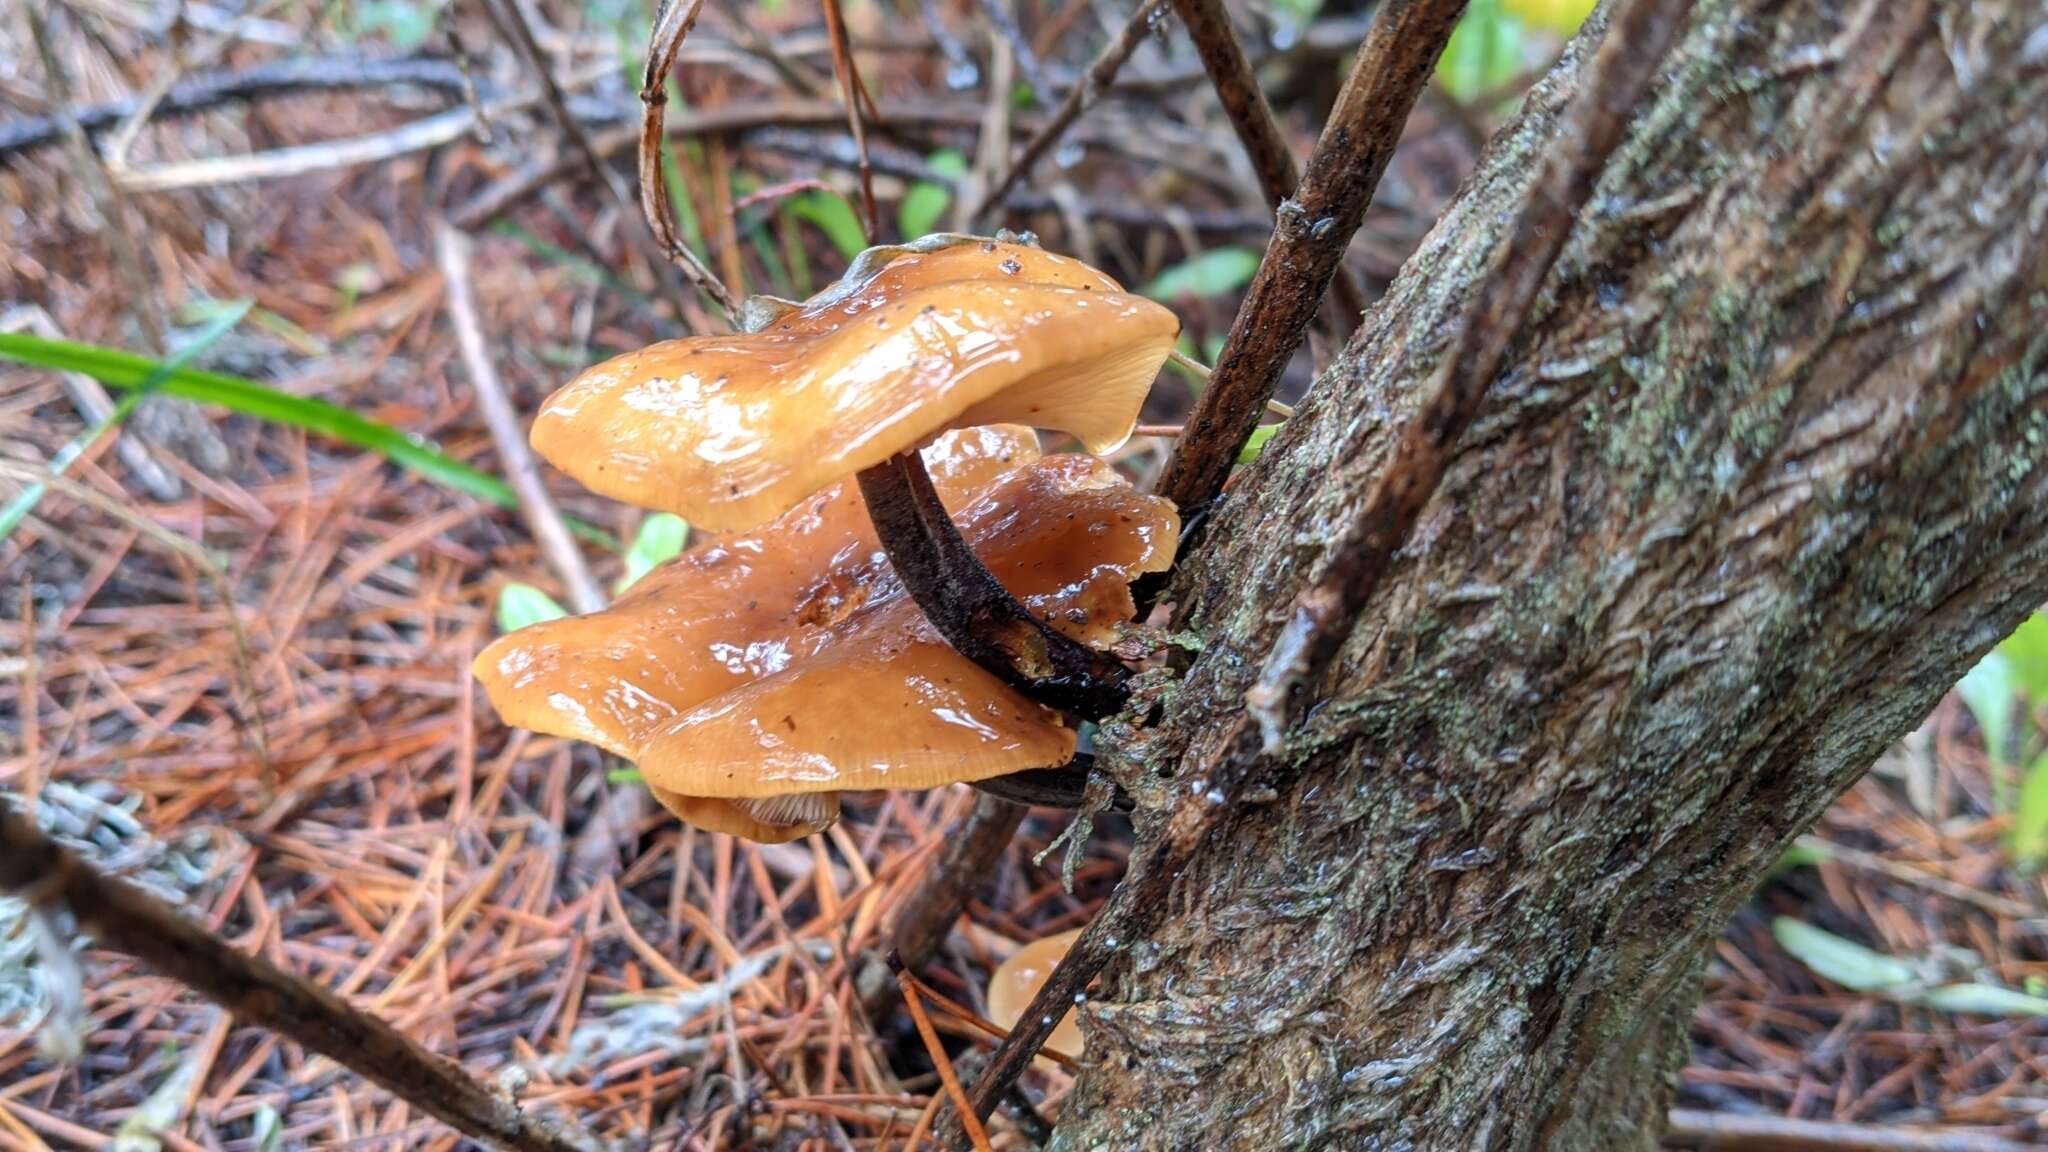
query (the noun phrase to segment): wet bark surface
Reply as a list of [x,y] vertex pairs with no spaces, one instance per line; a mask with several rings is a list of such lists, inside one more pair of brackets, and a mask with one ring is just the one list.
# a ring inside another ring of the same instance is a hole
[[[1084,1014],[1091,1063],[1053,1142],[1056,1148],[1649,1148],[1667,1110],[1707,947],[1784,847],[2048,591],[2048,95],[2048,5],[2038,0],[1933,3],[1702,1],[1645,110],[1616,154],[1442,485],[1287,744],[1279,786],[1232,816],[1229,852],[1208,852],[1174,880],[1168,919],[1150,940],[1126,945]],[[1371,491],[1398,429],[1431,384],[1572,83],[1580,48],[1543,84],[1290,426],[1235,484],[1175,593],[1204,649],[1124,756],[1149,773],[1191,776],[1212,759],[1297,590],[1325,564],[1331,529]]]

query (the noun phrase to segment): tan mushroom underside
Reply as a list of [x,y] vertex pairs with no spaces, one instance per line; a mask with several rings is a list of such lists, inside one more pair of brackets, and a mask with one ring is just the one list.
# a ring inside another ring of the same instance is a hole
[[[957,654],[931,628],[884,559],[852,481],[821,491],[760,532],[713,541],[656,570],[604,612],[536,625],[500,639],[478,656],[475,672],[507,723],[595,743],[637,763],[652,789],[679,815],[697,825],[764,823],[748,812],[715,817],[688,803],[881,788],[921,789],[1065,763],[1076,736],[1059,718]],[[1132,611],[1128,581],[1169,565],[1179,523],[1168,502],[1135,492],[1104,462],[1085,456],[1040,457],[1028,429],[984,428],[947,434],[925,452],[937,487],[970,543],[1003,583],[1054,626],[1084,642],[1106,643]]]
[[548,400],[532,428],[532,443],[544,457],[594,491],[644,507],[668,510],[710,530],[741,530],[763,523],[824,486],[924,442],[944,429],[1009,422],[1069,432],[1098,454],[1125,441],[1180,327],[1173,313],[1079,262],[1031,247],[988,240],[897,257],[852,292],[821,297],[757,332],[667,341],[615,358],[586,371]]

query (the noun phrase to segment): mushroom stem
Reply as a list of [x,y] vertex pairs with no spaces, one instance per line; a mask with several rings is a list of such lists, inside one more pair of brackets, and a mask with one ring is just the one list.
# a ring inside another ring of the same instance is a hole
[[1048,627],[1002,586],[970,548],[942,504],[920,455],[914,449],[858,473],[862,495],[884,550],[905,587],[941,636],[965,657],[1041,703],[1090,721],[1120,712],[1128,696],[1128,671],[1122,664]]
[[[986,795],[1026,806],[1075,810],[1084,807],[1085,790],[1094,762],[1093,754],[1079,752],[1070,762],[1058,768],[1031,769],[973,782],[971,786]],[[1130,796],[1118,786],[1111,804],[1111,811],[1130,812],[1134,806]]]

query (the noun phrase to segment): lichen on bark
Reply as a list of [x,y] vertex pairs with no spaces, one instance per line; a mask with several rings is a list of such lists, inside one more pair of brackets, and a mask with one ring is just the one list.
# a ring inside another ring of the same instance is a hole
[[[1650,1148],[1662,1123],[1707,947],[1782,848],[2048,591],[2048,105],[2048,13],[2037,0],[1949,2],[1702,0],[1655,93],[1612,162],[1423,520],[1294,733],[1277,798],[1234,815],[1229,851],[1205,854],[1174,881],[1167,923],[1113,966],[1085,1012],[1091,1066],[1063,1115],[1055,1147]],[[1466,188],[1287,428],[1238,482],[1175,590],[1186,623],[1207,641],[1143,742],[1154,762],[1187,773],[1213,757],[1293,593],[1318,569],[1334,523],[1369,493],[1394,435],[1443,355],[1586,53],[1584,36],[1495,142]]]

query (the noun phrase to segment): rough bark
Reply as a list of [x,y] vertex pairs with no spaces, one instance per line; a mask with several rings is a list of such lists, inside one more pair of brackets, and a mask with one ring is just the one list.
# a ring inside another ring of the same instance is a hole
[[[2048,591],[2048,33],[2042,1],[1702,0],[1653,97],[1607,170],[1436,497],[1296,730],[1270,797],[1234,815],[1229,852],[1210,852],[1176,878],[1167,923],[1116,962],[1084,1013],[1091,1066],[1065,1110],[1055,1148],[1650,1148],[1665,1113],[1708,945],[1785,845]],[[1585,37],[1490,149],[1478,172],[1289,427],[1235,484],[1177,592],[1204,649],[1130,754],[1161,775],[1198,772],[1235,716],[1294,592],[1321,567],[1333,526],[1371,490],[1396,432],[1433,376],[1572,84]]]

